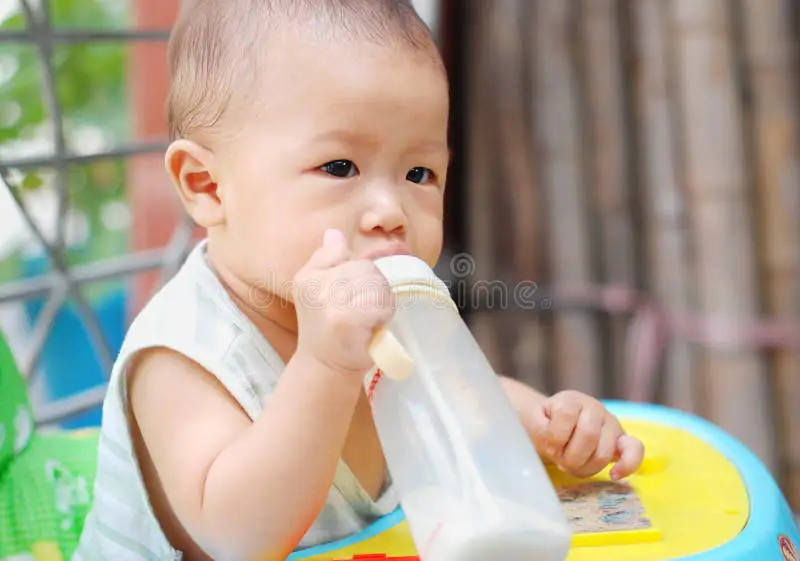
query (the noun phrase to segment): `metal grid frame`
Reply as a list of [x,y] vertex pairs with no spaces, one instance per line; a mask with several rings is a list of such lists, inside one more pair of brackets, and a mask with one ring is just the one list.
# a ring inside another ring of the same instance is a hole
[[[137,252],[76,267],[69,267],[65,254],[66,217],[69,209],[67,171],[69,165],[108,159],[163,152],[168,142],[131,142],[115,149],[86,155],[70,154],[66,147],[61,106],[57,96],[55,72],[52,61],[54,45],[99,42],[167,41],[171,30],[57,30],[51,24],[49,0],[42,0],[37,11],[30,0],[18,0],[27,25],[24,30],[0,30],[0,44],[19,43],[36,45],[42,75],[45,106],[54,131],[55,149],[50,156],[15,159],[0,159],[0,174],[26,224],[43,248],[51,265],[52,272],[30,279],[0,284],[0,304],[40,297],[46,297],[46,303],[34,326],[26,359],[20,366],[24,377],[29,380],[37,366],[56,315],[68,299],[72,298],[90,336],[97,357],[106,375],[110,374],[114,359],[113,350],[103,335],[98,318],[81,291],[84,285],[161,269],[159,286],[176,272],[191,247],[193,227],[187,216],[176,229],[169,243],[162,249]],[[58,198],[56,234],[53,242],[48,241],[33,219],[17,189],[11,180],[12,170],[22,170],[46,166],[55,170],[55,184]],[[102,385],[37,408],[36,419],[39,426],[57,423],[97,406],[103,401],[107,386]]]

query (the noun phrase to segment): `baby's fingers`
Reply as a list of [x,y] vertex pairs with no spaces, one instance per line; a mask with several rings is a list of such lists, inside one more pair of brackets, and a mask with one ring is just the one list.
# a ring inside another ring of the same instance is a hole
[[603,430],[605,413],[602,407],[589,407],[583,408],[575,429],[571,438],[564,451],[562,463],[572,471],[583,469],[592,457],[597,449]]
[[550,422],[544,437],[547,454],[552,457],[558,457],[562,455],[574,432],[582,411],[582,407],[578,402],[563,401],[552,404],[549,412]]
[[644,447],[642,442],[638,439],[626,434],[622,434],[617,441],[617,451],[619,458],[609,474],[611,478],[617,480],[628,476],[635,472],[642,463],[644,455]]

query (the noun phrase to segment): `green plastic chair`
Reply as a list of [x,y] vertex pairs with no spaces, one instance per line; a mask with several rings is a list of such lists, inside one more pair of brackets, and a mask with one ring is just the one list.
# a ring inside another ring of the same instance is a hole
[[37,431],[25,380],[21,376],[6,340],[0,332],[0,561],[64,561],[70,559],[77,545],[91,504],[96,467],[98,434],[97,430],[65,431]]

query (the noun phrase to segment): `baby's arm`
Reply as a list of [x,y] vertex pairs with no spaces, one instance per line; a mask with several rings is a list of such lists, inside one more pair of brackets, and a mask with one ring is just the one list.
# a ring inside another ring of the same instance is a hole
[[[253,423],[213,376],[192,361],[168,350],[155,350],[144,355],[130,376],[130,403],[143,440],[171,509],[182,527],[176,534],[186,533],[213,558],[284,560],[317,516],[326,499],[362,386],[357,379],[332,370],[307,353],[299,353],[290,360],[263,414]],[[191,547],[177,542],[176,547]]]
[[[373,366],[367,348],[375,330],[390,320],[394,312],[389,284],[371,261],[354,259],[341,232],[326,232],[325,242],[296,277],[294,299],[298,321],[298,344],[261,416],[253,423],[212,376],[193,362],[168,351],[151,352],[136,368],[131,381],[131,406],[165,494],[180,525],[169,539],[187,542],[185,532],[214,558],[274,561],[286,559],[315,520],[327,498],[358,399],[363,389],[363,376]],[[161,518],[162,525],[174,525],[174,519]]]

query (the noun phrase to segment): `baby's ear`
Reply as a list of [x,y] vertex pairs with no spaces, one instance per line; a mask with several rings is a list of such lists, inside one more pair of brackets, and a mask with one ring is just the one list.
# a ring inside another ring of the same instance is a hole
[[183,139],[179,139],[173,142],[166,151],[165,160],[166,169],[186,210],[196,223],[202,227],[208,228],[220,225],[224,218],[223,208],[218,193],[217,172],[213,153],[195,142]]

